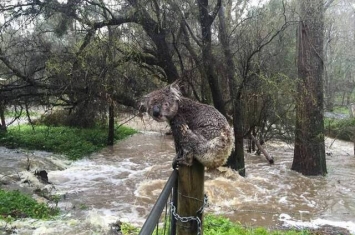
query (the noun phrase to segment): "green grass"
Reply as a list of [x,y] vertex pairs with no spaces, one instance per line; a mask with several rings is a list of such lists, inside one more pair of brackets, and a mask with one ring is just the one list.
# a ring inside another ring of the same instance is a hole
[[335,106],[333,111],[332,112],[336,113],[345,114],[349,115],[349,107],[345,106]]
[[233,223],[227,218],[220,216],[210,215],[206,215],[204,222],[204,235],[306,235],[310,234],[306,231],[296,231],[292,230],[288,231],[275,231],[260,227],[256,228],[249,227],[245,227],[238,223]]
[[28,217],[38,219],[47,219],[59,213],[59,208],[51,208],[47,205],[43,203],[39,203],[28,195],[23,194],[18,191],[7,191],[0,189],[0,219],[8,220]]
[[[5,117],[11,118],[19,116],[20,117],[27,117],[27,114],[25,110],[22,110],[22,112],[17,111],[19,112],[5,110]],[[36,112],[32,111],[29,111],[29,113],[30,117],[39,116],[40,114]]]
[[[302,231],[288,230],[282,231],[270,230],[265,228],[259,227],[256,228],[252,227],[245,227],[239,223],[235,223],[226,218],[222,216],[218,216],[210,214],[204,215],[203,234],[206,235],[310,235],[309,231],[304,230]],[[164,229],[162,225],[159,228],[158,234],[163,234]],[[131,234],[134,235],[139,233],[137,232],[133,233],[122,233],[125,235]],[[169,229],[170,219],[166,227]],[[156,235],[156,230],[152,233]]]
[[121,226],[121,231],[123,235],[138,235],[140,230],[140,229],[132,225],[127,223],[123,223]]
[[[32,130],[32,125],[9,126],[7,133],[0,133],[0,145],[1,145],[11,148],[23,148],[33,150],[42,150],[67,155],[69,159],[76,160],[88,155],[105,147],[107,142],[107,129],[102,128],[84,129],[65,127],[50,127],[42,125],[36,126]],[[127,127],[121,126],[120,128],[115,130],[115,140],[120,140],[137,132],[135,130]]]

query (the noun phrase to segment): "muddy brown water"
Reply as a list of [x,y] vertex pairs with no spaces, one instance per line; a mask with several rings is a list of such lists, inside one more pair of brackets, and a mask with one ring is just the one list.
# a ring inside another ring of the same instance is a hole
[[[46,222],[28,219],[14,222],[13,226],[22,234],[101,234],[109,228],[109,224],[119,220],[132,223],[141,226],[153,205],[171,172],[171,164],[174,153],[174,145],[171,137],[155,131],[145,131],[132,136],[85,159],[74,162],[69,162],[60,157],[43,152],[32,152],[0,148],[0,178],[8,184],[2,187],[13,188],[30,188],[41,187],[29,174],[23,173],[28,159],[36,159],[38,167],[50,169],[48,176],[52,185],[46,186],[52,193],[62,195],[59,205],[63,212],[57,219]],[[307,177],[290,170],[293,152],[292,146],[278,141],[269,142],[266,148],[274,157],[275,165],[270,166],[263,157],[252,154],[246,154],[246,178],[240,177],[237,173],[225,168],[206,172],[205,191],[209,199],[209,206],[206,210],[207,213],[221,214],[248,226],[265,226],[270,227],[281,226],[312,227],[325,224],[346,228],[355,234],[355,169],[355,158],[353,154],[353,144],[337,140],[326,139],[328,176],[324,177]],[[22,183],[17,182],[17,177],[22,177]],[[29,181],[23,181],[27,177]]]

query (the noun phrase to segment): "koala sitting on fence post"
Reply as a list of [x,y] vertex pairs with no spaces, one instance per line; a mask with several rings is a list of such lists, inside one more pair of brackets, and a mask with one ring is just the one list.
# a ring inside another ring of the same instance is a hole
[[176,82],[161,89],[152,92],[145,96],[142,102],[143,107],[153,119],[159,122],[168,122],[171,128],[174,139],[177,154],[173,162],[173,166],[184,164],[184,165],[191,166],[193,162],[193,158],[197,159],[200,163],[209,168],[217,168],[225,163],[232,150],[234,143],[234,137],[232,129],[226,119],[218,110],[211,106],[194,101],[181,95],[179,84]]

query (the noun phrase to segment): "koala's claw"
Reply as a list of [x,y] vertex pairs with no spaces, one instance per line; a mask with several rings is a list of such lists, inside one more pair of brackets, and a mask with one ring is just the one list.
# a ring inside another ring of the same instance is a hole
[[178,168],[178,164],[179,165],[177,160],[175,157],[172,163],[172,168],[174,169]]
[[189,128],[188,125],[184,124],[181,124],[181,128],[180,126],[181,130],[182,135],[183,134],[187,134],[185,133],[187,132]]
[[180,166],[181,160],[183,157],[181,151],[177,153],[173,160],[172,164],[172,168],[174,169],[178,168],[179,164]]
[[175,158],[173,160],[172,165],[173,169],[176,169],[178,166],[183,165],[188,166],[192,166],[193,160],[193,159],[192,155],[181,155],[177,154]]

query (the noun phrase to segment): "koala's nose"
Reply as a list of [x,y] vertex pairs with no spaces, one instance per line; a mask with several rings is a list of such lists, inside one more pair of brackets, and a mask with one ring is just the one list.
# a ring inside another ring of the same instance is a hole
[[159,106],[153,106],[153,116],[155,117],[159,117],[160,115],[160,110]]

